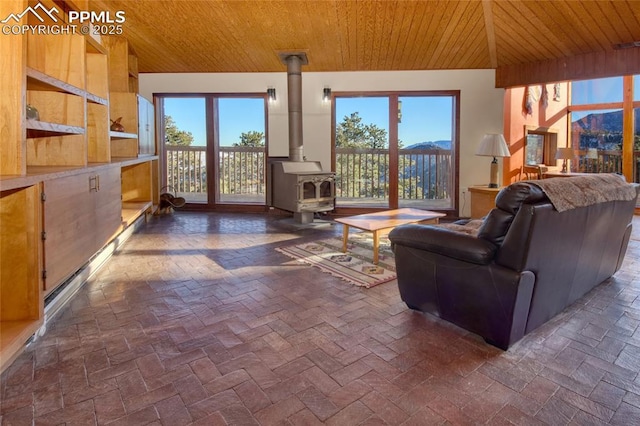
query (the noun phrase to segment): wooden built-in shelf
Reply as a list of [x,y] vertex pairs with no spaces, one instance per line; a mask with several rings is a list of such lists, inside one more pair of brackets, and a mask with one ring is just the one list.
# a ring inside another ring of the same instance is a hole
[[152,155],[154,156],[126,157],[112,158],[112,162],[116,162],[120,163],[120,166],[123,167],[149,162],[151,160],[157,160],[160,158],[156,155]]
[[[83,166],[27,166],[26,175],[0,175],[0,191],[9,190],[31,186],[43,181],[68,176],[76,175],[84,172],[88,169]],[[118,163],[120,167],[124,167],[158,160],[158,155],[153,156],[113,158],[111,163],[89,163],[88,167],[98,171],[114,163]]]
[[4,371],[5,368],[12,363],[15,358],[21,353],[25,346],[25,344],[43,323],[43,318],[35,320],[22,320],[8,321],[4,320],[0,321],[0,353],[4,354],[0,358],[0,371]]
[[129,53],[128,58],[128,72],[129,76],[134,78],[138,78],[138,63],[137,56]]
[[[131,234],[137,228],[134,222],[144,220],[158,202],[159,163],[152,134],[154,113],[152,106],[141,113],[138,100],[137,59],[125,38],[101,37],[101,41],[76,34],[28,34],[9,37],[0,44],[2,58],[12,58],[0,65],[0,109],[4,113],[0,146],[0,222],[3,231],[0,240],[0,374],[14,361],[32,337],[46,330],[47,317],[44,308],[45,303],[65,303],[72,294],[68,291],[65,302],[58,302],[56,290],[68,283],[69,277],[87,279],[90,272],[83,269],[91,259],[109,257],[104,248],[123,233]],[[21,0],[0,0],[7,3],[3,10],[22,10],[28,2]],[[115,120],[121,117],[125,132],[110,131],[110,117]],[[61,0],[59,6],[73,10],[78,1]],[[30,106],[38,111],[37,119],[26,118],[25,111]],[[155,155],[138,156],[142,152]]]
[[3,188],[0,194],[0,223],[2,227],[2,237],[0,241],[0,332],[0,372],[8,366],[23,349],[30,336],[34,334],[43,322],[42,279],[41,257],[42,243],[41,237],[42,223],[40,185],[36,185],[10,190]]
[[88,102],[104,105],[108,105],[109,101],[105,98],[88,92],[63,81],[57,79],[32,68],[27,67],[27,74],[28,90],[51,91],[70,94],[86,98]]
[[93,103],[107,106],[110,102],[106,99],[101,97],[90,93],[86,93],[86,97],[88,102],[92,102]]
[[85,35],[86,47],[86,51],[90,53],[97,53],[101,54],[106,55],[109,53],[107,51],[99,42],[89,35]]
[[85,129],[81,127],[62,124],[45,122],[40,120],[26,119],[27,138],[32,138],[56,136],[66,135],[81,134],[79,135],[85,134]]
[[151,209],[153,205],[151,201],[145,202],[122,202],[122,219],[123,225],[129,226],[139,217],[147,211]]
[[112,139],[137,139],[139,134],[122,132],[111,131],[110,130],[109,135]]
[[87,94],[84,90],[63,81],[48,75],[33,68],[27,67],[26,73],[27,75],[27,89],[30,90],[53,91],[71,94],[83,97]]
[[[26,175],[0,175],[0,191],[22,188],[38,184],[40,182],[63,177],[77,175],[85,172],[88,168],[84,166],[28,166]],[[111,164],[107,163],[89,163],[87,166],[98,172]]]

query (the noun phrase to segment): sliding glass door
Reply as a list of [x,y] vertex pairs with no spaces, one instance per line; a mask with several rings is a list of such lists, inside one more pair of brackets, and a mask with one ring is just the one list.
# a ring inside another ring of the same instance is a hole
[[162,126],[159,133],[164,141],[163,148],[164,173],[163,180],[164,189],[183,197],[192,205],[210,206],[230,204],[265,205],[266,125],[266,103],[264,94],[246,95],[172,95],[156,95],[156,102],[161,112]]
[[452,190],[454,186],[452,159],[454,135],[454,98],[450,96],[402,96],[398,97],[398,206],[434,209],[449,209],[453,207]]
[[378,97],[372,96],[367,98],[357,97],[339,97],[335,99],[335,115],[341,118],[335,129],[335,169],[337,173],[336,186],[336,193],[339,204],[348,206],[371,207],[389,207],[389,118],[388,114],[389,104],[388,97]]
[[164,97],[161,103],[164,143],[165,185],[163,192],[167,191],[184,198],[189,203],[207,203],[207,142],[206,105],[204,97]]
[[217,98],[218,124],[217,140],[218,158],[217,181],[219,203],[265,203],[265,163],[266,165],[264,98]]
[[336,93],[334,99],[334,169],[336,173],[336,207],[355,208],[388,208],[411,207],[435,210],[456,210],[456,176],[458,128],[457,121],[459,92],[398,92],[379,94],[365,94]]

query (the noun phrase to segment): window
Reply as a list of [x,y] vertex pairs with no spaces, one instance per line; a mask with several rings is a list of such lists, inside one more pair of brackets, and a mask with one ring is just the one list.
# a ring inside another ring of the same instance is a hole
[[529,166],[533,166],[545,163],[544,162],[544,135],[531,133],[526,136],[525,147],[525,165]]
[[571,87],[571,105],[577,105],[602,104],[606,103],[623,102],[623,77],[611,77],[605,78],[589,80],[577,81],[572,82]]
[[459,99],[459,92],[398,92],[345,94],[335,92],[333,110],[335,126],[333,136],[334,143],[333,162],[336,173],[336,207],[392,208],[405,207],[445,210],[456,210],[456,178],[458,127],[457,122]]
[[178,94],[154,95],[161,110],[162,122],[159,133],[162,140],[164,165],[163,184],[167,190],[185,198],[188,203],[212,206],[219,204],[265,204],[266,126],[266,95],[261,93],[237,95]]
[[571,145],[574,150],[576,162],[571,165],[572,171],[592,173],[623,172],[623,111],[624,89],[632,81],[623,77],[606,78],[571,82],[570,131]]
[[389,98],[384,96],[350,97],[342,97],[336,96],[334,104],[336,117],[339,121],[335,129],[335,160],[337,205],[345,206],[388,207],[389,203]]
[[453,207],[451,193],[454,186],[452,157],[455,131],[454,127],[455,119],[454,106],[456,100],[454,96],[438,96],[404,95],[399,97],[398,142],[398,185],[399,207],[421,207],[435,209]]
[[[572,104],[569,108],[571,115],[571,143],[579,160],[573,170],[584,172],[614,172],[623,173],[628,180],[640,183],[640,76],[627,76],[571,82]],[[633,128],[633,137],[625,137],[625,129],[629,126]]]
[[206,203],[208,189],[206,167],[206,157],[207,135],[205,97],[164,97],[160,105],[163,125],[161,134],[164,141],[165,175],[164,190],[184,198],[188,203]]
[[525,126],[525,135],[524,164],[523,171],[527,173],[539,174],[540,170],[540,166],[556,166],[556,157],[558,134],[558,130],[544,127]]
[[265,142],[266,138],[265,125],[265,107],[263,98],[235,98],[218,98],[217,103],[218,118],[217,147],[219,151],[217,175],[218,187],[217,201],[223,203],[265,203]]
[[602,173],[622,172],[622,146],[623,142],[622,123],[622,109],[613,109],[609,110],[586,110],[576,111],[571,114],[571,135],[572,145],[577,158],[577,163],[572,171]]

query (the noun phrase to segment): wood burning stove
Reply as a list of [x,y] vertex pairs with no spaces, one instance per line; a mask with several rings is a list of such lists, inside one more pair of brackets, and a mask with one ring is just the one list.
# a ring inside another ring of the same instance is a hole
[[303,154],[302,121],[301,65],[309,63],[304,52],[284,53],[280,55],[281,59],[287,66],[287,70],[289,126],[289,156],[288,161],[282,161],[272,162],[271,171],[271,205],[281,209],[293,212],[296,222],[303,223],[312,223],[315,213],[334,210],[335,204],[335,173],[323,170],[319,161],[305,161]]
[[323,171],[319,162],[311,161],[296,162],[288,161],[282,161],[272,163],[272,205],[281,209],[293,212],[296,222],[303,223],[309,223],[313,221],[314,213],[334,210],[335,202],[335,173]]

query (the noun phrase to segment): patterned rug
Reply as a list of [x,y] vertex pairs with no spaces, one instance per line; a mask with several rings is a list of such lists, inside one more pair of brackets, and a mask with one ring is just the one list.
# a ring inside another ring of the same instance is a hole
[[379,247],[379,258],[378,265],[372,264],[373,254],[373,241],[372,234],[367,232],[360,233],[350,233],[346,254],[342,252],[342,237],[337,237],[275,249],[278,251],[301,262],[309,264],[340,278],[352,284],[368,288],[396,279],[395,262],[388,238],[384,237],[380,238]]

